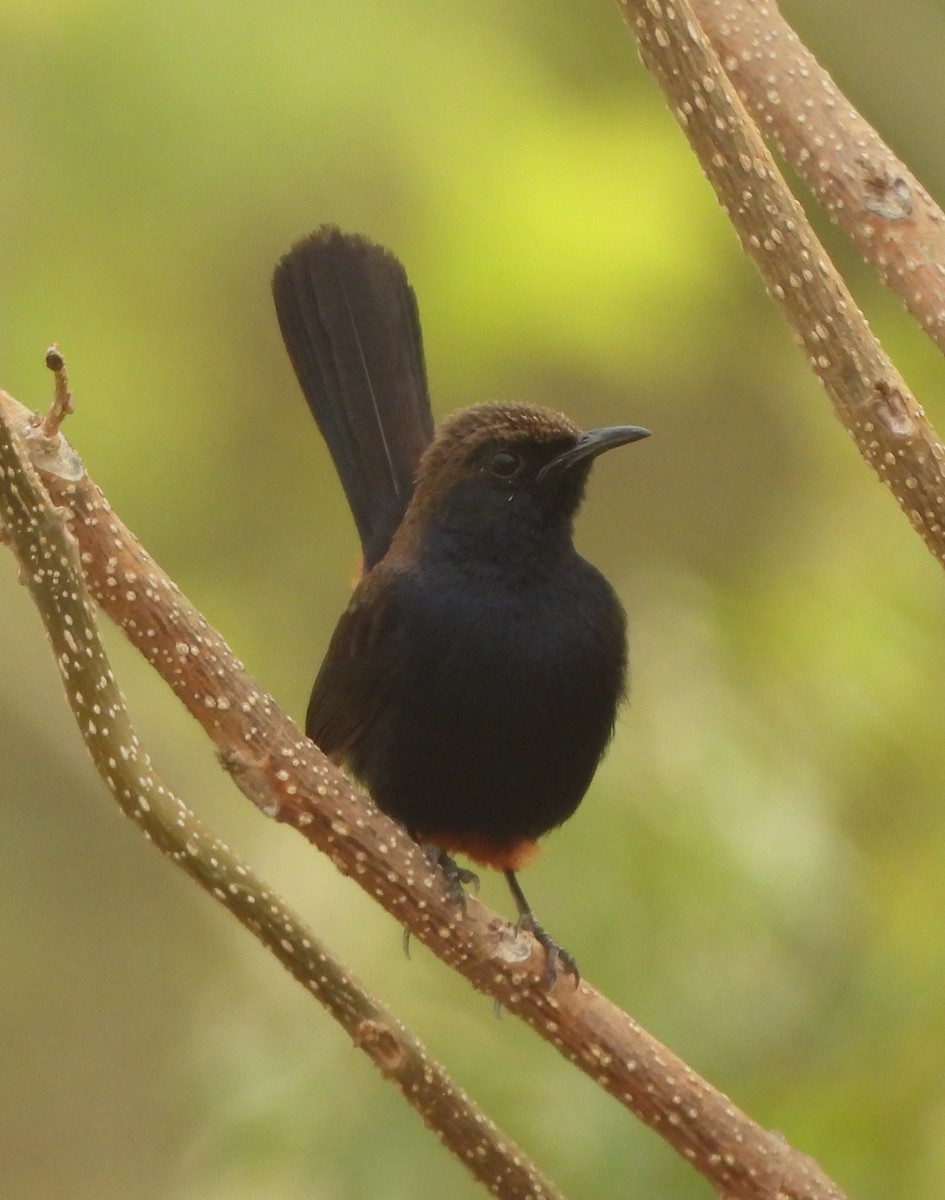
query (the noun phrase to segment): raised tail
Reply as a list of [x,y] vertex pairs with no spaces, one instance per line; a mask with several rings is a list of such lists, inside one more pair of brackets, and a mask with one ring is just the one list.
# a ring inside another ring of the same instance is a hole
[[333,458],[357,526],[367,571],[384,556],[409,500],[420,455],[434,436],[417,303],[402,266],[390,252],[359,236],[326,225],[293,247],[278,263],[271,285],[281,332],[303,392]]

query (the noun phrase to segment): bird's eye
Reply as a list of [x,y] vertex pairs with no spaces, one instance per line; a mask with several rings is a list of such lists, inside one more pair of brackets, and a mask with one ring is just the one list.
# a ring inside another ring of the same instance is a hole
[[488,464],[490,472],[495,476],[504,480],[510,480],[518,473],[522,466],[522,458],[519,454],[506,450],[500,450],[493,453]]

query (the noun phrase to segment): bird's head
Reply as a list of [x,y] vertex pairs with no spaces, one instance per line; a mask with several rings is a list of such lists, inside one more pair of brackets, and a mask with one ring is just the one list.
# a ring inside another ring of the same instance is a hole
[[508,546],[513,553],[516,530],[523,536],[554,539],[555,534],[570,537],[571,525],[581,501],[592,462],[601,452],[648,436],[647,430],[634,426],[614,426],[584,432],[563,413],[525,405],[483,404],[461,411],[442,424],[421,459],[406,524],[414,537],[423,529],[445,531],[458,538],[473,537],[482,540],[492,534],[514,539]]

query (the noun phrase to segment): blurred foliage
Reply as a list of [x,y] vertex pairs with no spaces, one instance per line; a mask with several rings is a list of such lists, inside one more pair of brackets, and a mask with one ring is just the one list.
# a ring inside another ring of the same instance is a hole
[[[633,618],[634,698],[589,798],[528,879],[535,907],[595,981],[758,1119],[813,1155],[859,1199],[941,1195],[945,1160],[945,762],[941,572],[856,455],[747,263],[609,2],[530,0],[187,4],[108,0],[0,0],[1,386],[38,408],[51,388],[42,352],[56,338],[67,356],[79,407],[67,431],[117,509],[269,688],[299,715],[357,559],[352,523],[280,346],[267,289],[271,265],[292,240],[325,220],[368,233],[403,257],[419,294],[438,414],[485,397],[562,406],[581,423],[643,422],[655,438],[598,466],[579,534],[583,548],[617,583]],[[0,555],[0,864],[2,1191],[7,1200],[207,1200],[470,1196],[481,1194],[317,1008],[252,941],[115,816],[72,728],[40,630],[8,555]],[[501,1019],[418,946],[407,963],[396,926],[296,837],[247,810],[167,691],[111,630],[115,661],[143,735],[169,781],[294,903],[568,1193],[585,1197],[706,1197],[708,1189],[658,1141],[512,1019]],[[940,126],[945,93],[945,20],[939,0],[792,0],[784,9],[851,96],[940,198],[945,196]],[[825,235],[880,334],[941,428],[939,357],[830,230]],[[500,882],[484,880],[484,898],[509,911]]]

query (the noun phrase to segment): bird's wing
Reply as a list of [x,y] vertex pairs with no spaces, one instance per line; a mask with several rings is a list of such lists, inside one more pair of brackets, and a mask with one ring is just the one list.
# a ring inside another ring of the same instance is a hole
[[337,625],[312,690],[306,717],[306,733],[332,761],[340,765],[347,761],[354,746],[386,705],[396,673],[399,640],[395,595],[383,566],[362,579]]

